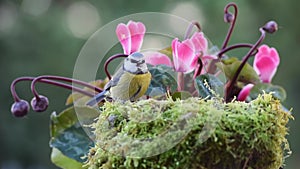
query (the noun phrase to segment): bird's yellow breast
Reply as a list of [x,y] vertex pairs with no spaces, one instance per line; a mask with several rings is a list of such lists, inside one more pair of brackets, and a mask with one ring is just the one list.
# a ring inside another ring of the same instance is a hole
[[117,85],[112,87],[110,90],[111,96],[114,100],[127,100],[134,101],[136,100],[145,94],[148,88],[151,81],[151,75],[149,72],[144,74],[133,74],[128,72],[124,72],[120,78]]

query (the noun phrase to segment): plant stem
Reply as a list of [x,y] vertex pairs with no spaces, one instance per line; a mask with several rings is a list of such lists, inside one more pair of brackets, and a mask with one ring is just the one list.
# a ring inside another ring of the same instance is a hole
[[[244,43],[239,43],[241,44],[237,44],[224,48],[226,49],[222,49],[217,55],[220,59],[220,55],[221,56],[227,52],[235,49],[242,48],[252,48],[253,46],[252,44]],[[257,52],[255,52],[251,55],[253,55]]]
[[[228,4],[227,4],[224,9],[224,15],[225,17],[228,13],[229,15],[228,9],[231,7],[235,8],[234,9],[234,14],[233,19],[230,23],[230,27],[229,28],[226,36],[221,49],[222,50],[226,48],[231,37],[233,30],[235,26],[236,21],[238,12],[238,8],[236,4],[232,2]],[[208,71],[206,72],[213,74],[214,74],[217,68],[215,64],[221,59],[222,55],[218,55],[218,57],[219,59],[212,60],[210,64],[209,63]]]
[[179,92],[183,90],[184,90],[184,73],[182,72],[178,72],[177,75],[177,80],[178,88],[177,88]]
[[236,21],[238,12],[238,8],[236,4],[232,2],[228,4],[227,4],[224,9],[225,16],[227,13],[228,15],[228,9],[231,7],[235,8],[234,9],[234,17],[232,22],[230,22],[230,29],[229,27],[228,32],[222,46],[222,49],[226,48],[227,45],[232,34],[233,30],[235,26]]
[[116,54],[112,56],[107,59],[104,65],[104,69],[106,74],[110,81],[112,77],[111,76],[108,70],[108,66],[111,61],[118,58],[124,57],[128,57],[128,55],[124,54]]
[[195,70],[193,77],[193,79],[194,79],[201,74],[201,72],[203,68],[203,63],[200,57],[200,56],[204,54],[201,54],[198,58],[197,64]]
[[[227,48],[221,50],[217,55],[219,59],[213,60],[211,62],[207,71],[209,73],[214,74],[216,69],[216,65],[215,64],[219,61],[220,61],[222,55],[223,55],[227,52],[235,49],[242,48],[251,48],[254,46],[251,44],[245,43],[241,43],[239,44],[232,45],[228,47],[225,47]],[[255,55],[256,51],[251,54],[251,55]]]
[[[61,87],[71,90],[73,90],[82,94],[86,95],[90,97],[92,97],[95,95],[91,93],[80,88],[72,86],[73,85],[68,85],[63,83],[54,81],[52,80],[43,79],[39,79],[35,81],[37,82],[46,83],[46,84],[50,84]],[[15,87],[18,82],[25,81],[33,81],[37,78],[33,77],[20,77],[16,79],[12,82],[12,83],[10,87],[11,92],[15,102],[19,102],[21,100],[17,94],[15,90]],[[35,90],[33,93],[35,97],[39,95],[38,94]],[[94,89],[97,89],[95,88],[97,87],[93,86]],[[85,83],[84,81],[83,83]],[[39,98],[38,96],[37,98]]]
[[251,153],[248,158],[247,157],[243,166],[243,169],[246,169],[249,161],[252,157],[252,153]]
[[[84,86],[97,91],[98,93],[102,92],[102,89],[99,88],[88,83],[78,80],[65,77],[56,76],[48,75],[45,75],[34,78],[34,79],[31,84],[31,89],[34,95],[38,100],[39,96],[35,88],[35,84],[40,81],[45,79],[58,80],[63,81],[70,82]],[[66,85],[68,84],[53,81],[48,81],[50,82],[47,84],[52,84],[57,86],[69,89],[73,89],[76,91],[78,91],[81,93],[84,91],[83,94],[93,97],[94,96],[89,94],[91,93],[88,93],[80,88],[74,87],[71,85]],[[79,89],[81,90],[79,91],[78,89]],[[55,83],[52,83],[53,82]]]
[[260,29],[261,35],[259,39],[252,47],[249,51],[244,57],[241,64],[240,65],[237,70],[233,77],[228,83],[228,85],[226,85],[225,92],[225,101],[227,102],[231,101],[231,100],[233,96],[232,91],[234,86],[238,79],[238,77],[242,70],[245,65],[250,57],[257,48],[261,43],[264,40],[266,33],[261,27]]
[[196,26],[198,30],[198,32],[201,32],[202,31],[201,26],[199,22],[193,21],[195,22],[191,22],[191,23],[187,29],[186,34],[185,32],[184,40],[189,38],[190,35],[194,26]]

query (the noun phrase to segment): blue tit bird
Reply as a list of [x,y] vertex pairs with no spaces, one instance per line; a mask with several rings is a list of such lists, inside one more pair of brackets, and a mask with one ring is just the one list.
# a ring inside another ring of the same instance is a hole
[[103,100],[103,99],[110,96],[113,100],[128,101],[126,100],[135,101],[139,98],[145,94],[151,81],[151,74],[148,70],[147,65],[145,62],[144,55],[140,53],[133,53],[127,57],[124,61],[123,66],[114,74],[112,78],[105,86],[103,91],[95,96],[93,99],[87,102],[87,105],[92,106]]

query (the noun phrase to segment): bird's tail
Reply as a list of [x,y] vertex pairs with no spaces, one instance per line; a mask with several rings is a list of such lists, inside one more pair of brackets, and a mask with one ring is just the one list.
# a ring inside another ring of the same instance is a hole
[[95,105],[99,102],[103,100],[106,96],[107,90],[102,91],[101,93],[99,93],[86,103],[86,105],[90,106],[94,106]]

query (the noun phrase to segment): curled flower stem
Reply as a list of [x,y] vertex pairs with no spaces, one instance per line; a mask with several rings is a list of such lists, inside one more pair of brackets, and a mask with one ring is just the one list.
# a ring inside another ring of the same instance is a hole
[[[225,22],[231,23],[226,36],[222,46],[221,51],[225,49],[227,46],[232,34],[233,30],[235,26],[236,21],[238,12],[238,8],[236,4],[232,2],[228,4],[227,4],[224,9],[224,19],[226,18]],[[218,57],[220,59],[216,59],[212,61],[211,62],[208,68],[208,73],[214,74],[217,68],[215,64],[222,58],[222,56],[219,52]],[[228,11],[230,7],[233,7],[234,9],[234,13],[233,15]]]
[[[68,89],[73,90],[82,94],[86,95],[90,97],[92,97],[95,95],[91,93],[77,87],[71,86],[73,85],[69,85],[59,82],[58,82],[51,80],[43,79],[39,79],[38,82],[49,84],[56,85],[54,86],[59,86]],[[33,81],[37,78],[33,77],[20,77],[16,79],[12,82],[12,83],[10,87],[11,92],[15,102],[19,102],[21,100],[17,94],[15,90],[15,87],[18,82],[25,81]],[[101,89],[94,86],[93,85],[93,89],[97,90],[97,91],[101,90]],[[34,94],[36,96],[38,96],[38,94],[36,91]],[[82,82],[80,83],[84,83],[86,82]],[[40,97],[36,97],[38,98]]]
[[266,34],[265,30],[262,28],[260,28],[261,35],[258,41],[256,42],[245,56],[242,61],[242,62],[235,73],[233,77],[228,83],[228,84],[225,89],[225,101],[227,102],[231,101],[232,97],[232,91],[235,84],[238,79],[238,77],[242,70],[245,65],[250,57],[257,48],[261,43],[264,39]]
[[15,87],[18,82],[23,81],[31,81],[35,78],[31,77],[20,77],[16,79],[15,79],[11,84],[10,88],[12,96],[15,102],[19,102],[21,100],[17,94],[15,90]]
[[226,47],[228,44],[230,38],[232,34],[233,30],[235,26],[236,21],[238,12],[238,8],[236,4],[232,2],[232,3],[227,4],[224,9],[224,11],[225,15],[229,14],[228,9],[231,7],[235,8],[234,9],[234,15],[233,19],[230,23],[230,29],[229,27],[228,32],[222,46],[222,49],[226,48]]
[[112,56],[107,59],[104,65],[105,72],[107,76],[109,79],[110,81],[112,77],[111,76],[108,70],[108,66],[111,61],[118,58],[124,57],[128,57],[128,55],[124,54],[116,54]]
[[202,31],[200,23],[196,21],[192,22],[191,22],[187,29],[186,34],[185,32],[184,40],[189,38],[189,37],[192,32],[193,27],[196,26],[198,30],[198,32],[201,32]]
[[[94,90],[98,92],[98,93],[102,92],[102,89],[99,88],[88,83],[78,80],[64,77],[56,76],[46,75],[41,76],[37,77],[32,81],[31,85],[31,89],[34,95],[38,100],[39,98],[39,96],[35,88],[35,84],[38,82],[46,79],[64,81],[81,85]],[[82,91],[84,91],[83,95],[84,94],[87,95],[87,93],[87,92],[83,90],[79,88],[75,87],[73,87],[73,86],[58,82],[50,81],[49,85],[50,84],[51,84],[65,88],[69,89],[73,89],[78,92],[78,90],[79,89],[81,90],[79,92],[82,93]],[[90,93],[88,93],[88,97],[89,96],[93,97],[93,95],[90,95]],[[55,83],[52,83],[53,82]]]

